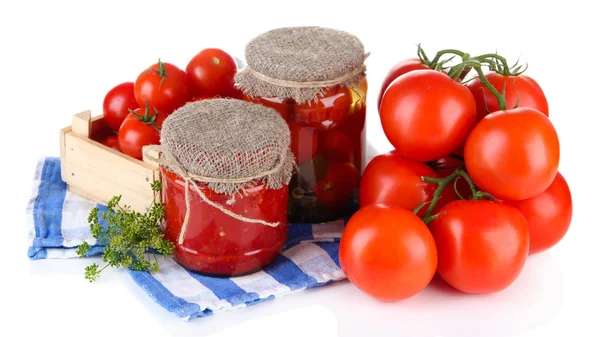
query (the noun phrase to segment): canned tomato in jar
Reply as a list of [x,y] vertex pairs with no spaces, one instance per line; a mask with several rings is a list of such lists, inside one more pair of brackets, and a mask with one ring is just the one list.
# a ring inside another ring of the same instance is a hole
[[228,276],[245,274],[260,269],[275,259],[283,247],[288,230],[287,209],[288,187],[294,165],[294,158],[290,148],[290,136],[284,120],[274,110],[236,99],[210,99],[186,104],[167,118],[162,126],[159,164],[160,162],[163,185],[162,197],[165,215],[165,238],[175,243],[174,258],[178,263],[191,270],[212,275]]
[[256,37],[246,45],[246,55],[247,66],[236,75],[236,84],[244,93],[245,100],[275,109],[286,121],[291,135],[291,147],[298,169],[294,174],[289,186],[289,211],[288,218],[290,222],[325,222],[350,215],[358,208],[358,189],[361,171],[364,163],[366,134],[365,130],[367,82],[364,63],[366,56],[363,45],[358,38],[346,32],[322,27],[290,27],[271,30]]

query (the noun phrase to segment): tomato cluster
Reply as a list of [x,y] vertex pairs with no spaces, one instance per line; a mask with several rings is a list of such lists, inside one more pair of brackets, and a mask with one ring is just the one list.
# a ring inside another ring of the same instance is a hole
[[[572,201],[569,187],[565,179],[558,171],[560,152],[558,135],[550,119],[546,97],[537,82],[524,74],[523,66],[507,66],[506,59],[496,54],[474,56],[452,49],[440,51],[431,61],[419,46],[418,58],[404,60],[390,69],[381,88],[378,108],[383,130],[395,150],[375,157],[367,166],[361,179],[359,190],[360,209],[351,217],[341,239],[339,257],[342,268],[351,282],[365,293],[384,301],[399,300],[414,296],[426,287],[436,273],[453,288],[466,293],[488,293],[500,291],[511,285],[519,276],[529,255],[550,249],[564,237],[570,226],[572,214]],[[456,56],[461,60],[453,63],[448,55]],[[464,80],[473,70],[476,74],[472,79]]]
[[109,147],[137,159],[142,159],[142,148],[147,145],[160,144],[160,128],[164,119],[178,108],[189,102],[216,97],[228,97],[242,99],[242,94],[234,85],[234,77],[237,71],[237,65],[233,57],[221,49],[208,48],[202,50],[191,59],[184,70],[170,63],[159,61],[141,72],[134,82],[122,82],[110,90],[105,96],[103,104],[103,115],[105,124],[115,133],[97,140]]
[[367,81],[362,76],[356,89],[338,85],[324,89],[316,100],[305,102],[296,102],[291,99],[243,96],[248,101],[276,109],[288,123],[291,139],[291,150],[295,157],[298,168],[290,183],[290,192],[288,217],[290,222],[323,222],[346,216],[353,211],[358,188],[365,142],[366,97]]

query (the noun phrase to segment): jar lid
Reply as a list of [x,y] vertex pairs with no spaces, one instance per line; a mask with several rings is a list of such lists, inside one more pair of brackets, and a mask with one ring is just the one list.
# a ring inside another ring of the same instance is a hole
[[355,36],[346,32],[329,28],[309,26],[307,27],[288,27],[275,29],[264,33],[254,38],[246,45],[245,54],[247,66],[236,75],[236,85],[248,96],[291,98],[300,103],[317,99],[324,89],[335,85],[356,86],[360,77],[366,70],[364,63],[366,57],[363,43]]
[[161,136],[161,165],[187,179],[206,184],[217,193],[232,195],[259,182],[264,183],[267,188],[278,189],[289,183],[295,163],[290,147],[290,132],[284,119],[274,109],[236,99],[209,99],[186,104],[167,117],[162,125]]

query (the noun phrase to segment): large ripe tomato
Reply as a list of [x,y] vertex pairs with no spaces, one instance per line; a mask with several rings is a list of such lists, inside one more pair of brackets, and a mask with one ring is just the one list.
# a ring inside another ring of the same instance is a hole
[[405,209],[380,205],[370,205],[357,211],[348,222],[342,235],[340,243],[339,258],[341,267],[350,282],[363,292],[377,299],[384,301],[395,301],[412,297],[424,289],[430,282],[435,274],[438,256],[434,240],[426,225],[416,215]]
[[285,99],[274,97],[273,98],[269,97],[252,97],[245,95],[243,95],[244,100],[250,102],[257,104],[260,104],[267,107],[272,108],[279,112],[282,117],[287,120],[288,116],[291,112],[293,108],[293,100],[289,99]]
[[347,205],[350,197],[358,186],[359,180],[359,171],[354,165],[348,162],[341,162],[330,160],[329,159],[327,171],[323,177],[315,184],[315,195],[320,202],[327,208],[336,209]]
[[500,291],[511,285],[520,274],[525,264],[528,255],[529,245],[529,238],[527,222],[523,215],[514,207],[507,204],[495,201],[477,200],[456,200],[443,207],[439,216],[428,226],[435,239],[439,259],[437,270],[442,279],[455,288],[465,293],[488,293]]
[[[493,72],[484,75],[486,78],[496,90],[501,93],[505,85],[506,105],[507,109],[514,108],[518,103],[518,107],[529,107],[537,110],[548,116],[549,112],[548,103],[544,93],[538,83],[533,79],[525,75],[513,76],[506,76]],[[475,98],[477,105],[478,121],[488,114],[486,110],[486,104],[489,111],[494,112],[500,110],[497,99],[488,88],[483,85],[478,77],[471,81],[467,86]]]
[[299,125],[295,123],[289,123],[288,125],[290,130],[291,146],[291,150],[296,159],[296,163],[299,165],[309,160],[315,156],[317,152],[319,139],[318,134],[313,128]]
[[102,144],[108,147],[118,151],[121,152],[121,150],[119,144],[119,140],[117,135],[111,135],[107,137],[106,137],[103,139],[101,141]]
[[397,150],[408,158],[418,161],[432,161],[449,155],[461,146],[474,125],[477,117],[475,100],[468,89],[445,74],[434,70],[414,70],[400,77],[391,83],[383,97],[380,109],[380,115],[383,129],[388,139]]
[[303,125],[312,127],[319,131],[329,130],[343,123],[348,117],[350,112],[352,101],[352,95],[348,88],[344,86],[335,86],[324,90],[323,96],[319,96],[318,102],[311,101],[304,103],[294,105],[292,119],[296,122]]
[[122,124],[118,134],[119,144],[122,152],[134,158],[142,160],[142,151],[144,146],[149,145],[160,144],[160,129],[165,118],[163,114],[155,110],[151,111],[147,105],[145,109],[139,108],[129,115],[127,117]]
[[382,98],[385,92],[388,87],[395,79],[404,74],[410,72],[414,70],[421,70],[430,69],[429,67],[422,63],[419,58],[411,58],[409,59],[403,60],[394,65],[388,72],[383,80],[379,95],[377,104],[379,109],[381,105]]
[[231,97],[241,99],[242,95],[240,91],[234,87],[234,77],[237,71],[237,65],[234,58],[226,52],[220,49],[214,48],[208,48],[202,50],[191,59],[186,68],[187,84],[192,95],[197,96],[201,95],[214,97],[218,96],[223,97]]
[[519,108],[501,111],[486,115],[474,128],[465,143],[465,162],[467,170],[475,183],[480,188],[500,199],[519,200],[531,198],[545,191],[555,178],[558,168],[560,154],[559,141],[556,131],[549,119],[539,111],[529,108]]
[[573,209],[570,189],[564,177],[558,172],[556,178],[547,190],[539,195],[529,199],[518,201],[507,201],[518,209],[527,220],[529,228],[530,242],[529,254],[534,254],[549,249],[558,243],[565,235],[570,227]]
[[159,60],[157,64],[152,65],[141,73],[136,80],[134,85],[135,97],[140,107],[146,106],[146,103],[167,115],[171,114],[172,112],[186,103],[189,97],[188,90],[185,81],[185,72],[176,66]]
[[[382,204],[400,207],[412,211],[419,205],[427,201],[432,201],[437,185],[433,183],[424,182],[421,177],[425,176],[434,178],[439,175],[430,167],[423,163],[411,160],[403,156],[397,151],[392,151],[387,153],[378,155],[369,162],[362,175],[359,190],[359,198],[360,206],[364,207],[371,204]],[[434,215],[442,206],[455,199],[452,185],[448,186],[443,192],[441,198],[434,209]],[[427,209],[427,205],[418,212],[418,216],[423,216]]]
[[129,110],[133,110],[139,107],[134,94],[134,82],[124,82],[111,89],[106,95],[103,101],[103,115],[105,123],[113,130],[118,131],[123,121],[129,114]]

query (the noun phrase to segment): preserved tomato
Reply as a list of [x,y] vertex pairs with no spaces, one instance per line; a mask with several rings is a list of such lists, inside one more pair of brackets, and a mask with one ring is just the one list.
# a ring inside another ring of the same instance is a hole
[[299,104],[288,98],[284,99],[275,97],[252,97],[245,95],[245,100],[275,109],[283,116],[287,116],[287,122],[290,130],[292,150],[299,166],[290,183],[289,222],[324,222],[351,215],[358,207],[358,184],[365,154],[366,138],[365,130],[367,81],[365,76],[361,76],[358,85],[353,88],[337,85],[324,90],[317,100]]
[[175,243],[174,257],[178,263],[189,269],[206,274],[228,276],[245,274],[258,270],[275,259],[281,251],[285,241],[288,229],[287,216],[287,185],[280,189],[269,189],[260,183],[236,195],[233,203],[231,196],[216,193],[204,185],[197,185],[209,200],[235,213],[249,218],[280,223],[274,227],[241,221],[204,202],[193,187],[189,185],[190,200],[189,219],[185,237],[182,244],[177,243],[186,215],[185,182],[181,177],[161,167],[163,183],[162,195],[166,219],[165,238]]

